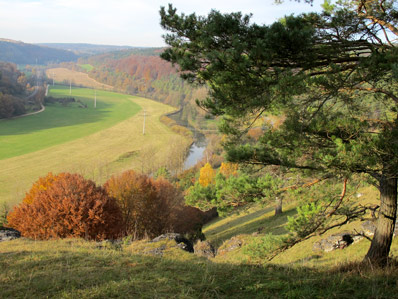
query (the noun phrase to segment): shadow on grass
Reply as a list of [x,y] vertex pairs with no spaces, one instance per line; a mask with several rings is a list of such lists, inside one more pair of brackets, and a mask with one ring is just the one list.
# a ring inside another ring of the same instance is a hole
[[112,112],[108,111],[115,105],[101,102],[101,108],[97,109],[81,108],[76,105],[62,106],[58,104],[52,104],[46,105],[46,110],[41,113],[25,117],[14,119],[8,119],[0,120],[0,135],[13,135],[28,134],[34,132],[60,127],[74,126],[84,124],[99,122],[107,117]]
[[205,235],[214,246],[218,247],[226,240],[234,236],[241,234],[250,234],[255,232],[266,233],[271,233],[274,235],[282,235],[288,232],[285,228],[285,224],[287,223],[287,217],[292,216],[296,214],[296,209],[292,208],[285,211],[280,215],[261,218],[257,220],[261,215],[268,213],[274,209],[272,208],[266,208],[241,217],[209,230],[205,230]]
[[341,298],[395,298],[397,289],[398,270],[385,275],[383,272],[361,276],[357,274],[323,271],[305,268],[295,268],[270,265],[263,266],[245,265],[217,264],[198,258],[192,261],[172,260],[165,257],[135,256],[123,251],[92,249],[79,251],[75,245],[73,250],[53,248],[55,249],[31,251],[26,250],[17,255],[0,255],[0,298],[42,298],[46,297],[91,298],[182,298]]

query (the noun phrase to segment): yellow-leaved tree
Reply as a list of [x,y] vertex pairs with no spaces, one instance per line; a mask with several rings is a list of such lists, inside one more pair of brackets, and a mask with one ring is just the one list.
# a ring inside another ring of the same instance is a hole
[[205,187],[214,182],[215,177],[216,173],[215,171],[209,163],[207,163],[200,169],[200,173],[199,182],[201,186]]

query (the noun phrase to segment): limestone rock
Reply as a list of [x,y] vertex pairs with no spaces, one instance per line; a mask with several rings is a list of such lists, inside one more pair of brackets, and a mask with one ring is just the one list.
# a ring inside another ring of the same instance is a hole
[[20,232],[16,230],[11,228],[1,227],[0,230],[0,242],[4,241],[8,241],[22,237]]
[[[366,221],[364,221],[361,225],[363,234],[368,237],[373,237],[376,229],[376,225],[374,221],[368,220]],[[396,222],[393,236],[395,237],[398,233],[398,229],[397,224]]]
[[212,258],[215,257],[215,250],[213,246],[207,241],[201,241],[199,240],[194,246],[194,252],[196,255],[208,258]]
[[374,235],[376,227],[373,221],[367,220],[361,224],[362,232],[365,236],[370,237],[372,237]]
[[194,249],[192,244],[188,239],[184,238],[181,234],[175,233],[166,233],[168,234],[163,234],[155,238],[151,241],[152,243],[157,242],[164,240],[174,240],[177,244],[178,247],[186,251],[194,253]]
[[356,242],[360,239],[349,232],[340,232],[342,233],[335,234],[328,237],[319,241],[314,243],[313,247],[313,251],[320,251],[329,252],[338,249],[343,249],[348,246],[354,243],[354,236]]
[[226,253],[237,249],[243,246],[243,241],[240,237],[239,235],[234,237],[224,242],[223,244],[218,251],[218,255],[222,255]]

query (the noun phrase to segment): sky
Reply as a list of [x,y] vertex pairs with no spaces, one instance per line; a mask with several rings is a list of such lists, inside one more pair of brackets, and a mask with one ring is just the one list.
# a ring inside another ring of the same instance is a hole
[[273,0],[158,0],[0,0],[0,38],[6,38],[31,43],[84,43],[114,45],[124,45],[146,47],[161,47],[166,46],[161,36],[166,33],[160,26],[159,10],[161,6],[167,6],[170,2],[180,12],[187,14],[195,13],[199,15],[206,15],[213,9],[226,13],[240,11],[245,14],[253,13],[252,22],[259,24],[269,24],[286,15],[312,11],[320,11],[323,0],[315,0],[313,5],[286,0],[282,5],[276,5]]

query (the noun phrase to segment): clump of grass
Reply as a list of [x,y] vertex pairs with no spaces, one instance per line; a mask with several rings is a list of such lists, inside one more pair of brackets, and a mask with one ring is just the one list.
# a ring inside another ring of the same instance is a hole
[[125,153],[124,153],[117,158],[118,159],[114,161],[116,162],[123,162],[128,159],[132,158],[138,155],[138,151],[130,151]]
[[251,238],[243,245],[242,250],[243,254],[247,255],[251,259],[254,261],[264,261],[268,255],[276,250],[282,246],[286,241],[286,236],[276,236],[272,234],[267,234],[260,236],[255,236]]

